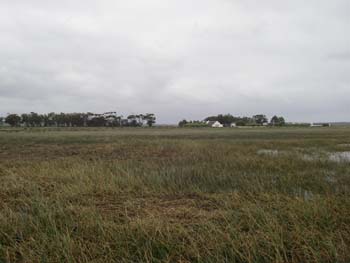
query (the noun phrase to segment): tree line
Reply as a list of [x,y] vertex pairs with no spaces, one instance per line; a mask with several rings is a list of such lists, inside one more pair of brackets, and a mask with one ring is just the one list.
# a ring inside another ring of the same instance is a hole
[[181,127],[190,126],[207,126],[207,121],[218,121],[224,126],[229,127],[233,122],[237,126],[261,126],[265,125],[278,126],[282,126],[286,124],[284,117],[280,116],[274,116],[269,120],[265,114],[258,114],[251,117],[245,117],[234,116],[230,114],[218,114],[220,115],[206,117],[203,121],[188,121],[184,119],[177,124]]
[[156,117],[154,113],[138,114],[134,114],[130,115],[125,118],[121,115],[119,115],[115,112],[107,112],[102,114],[90,113],[92,112],[84,113],[56,113],[52,112],[47,114],[40,114],[33,112],[29,113],[17,114],[9,114],[5,117],[0,118],[0,123],[6,123],[13,127],[19,126],[30,127],[102,127],[106,126],[115,127],[140,127],[146,125],[150,127],[156,123]]

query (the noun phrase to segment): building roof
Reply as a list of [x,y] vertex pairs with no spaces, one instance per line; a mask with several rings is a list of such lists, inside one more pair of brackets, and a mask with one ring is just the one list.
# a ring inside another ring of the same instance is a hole
[[217,121],[209,121],[206,123],[210,126],[214,125]]
[[218,125],[222,125],[223,126],[219,121],[209,121],[207,122],[208,126]]

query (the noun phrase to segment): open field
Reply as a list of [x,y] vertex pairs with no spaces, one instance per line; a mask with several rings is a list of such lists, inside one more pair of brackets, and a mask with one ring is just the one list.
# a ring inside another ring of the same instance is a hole
[[181,129],[172,128],[136,129],[0,129],[0,262],[350,262],[350,160],[345,153],[350,152],[350,128],[338,127],[334,128]]

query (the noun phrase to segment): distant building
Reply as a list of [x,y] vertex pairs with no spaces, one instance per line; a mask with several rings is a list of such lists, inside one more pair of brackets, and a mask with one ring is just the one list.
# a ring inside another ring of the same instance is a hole
[[331,124],[329,123],[312,123],[311,122],[310,127],[331,127]]
[[207,121],[207,125],[214,128],[220,128],[224,127],[220,122],[216,121]]
[[237,127],[236,123],[232,123],[231,122],[230,127]]

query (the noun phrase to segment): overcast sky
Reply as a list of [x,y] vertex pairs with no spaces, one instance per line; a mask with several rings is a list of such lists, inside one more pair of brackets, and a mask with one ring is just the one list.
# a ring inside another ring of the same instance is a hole
[[59,1],[39,0],[0,0],[0,112],[3,116],[8,112],[55,112],[117,111],[124,114],[154,112],[160,123],[174,123],[183,118],[198,119],[220,113],[250,116],[255,113],[276,114],[285,116],[288,121],[350,121],[350,0],[344,0],[127,0],[63,0]]

